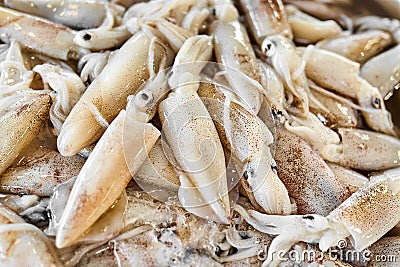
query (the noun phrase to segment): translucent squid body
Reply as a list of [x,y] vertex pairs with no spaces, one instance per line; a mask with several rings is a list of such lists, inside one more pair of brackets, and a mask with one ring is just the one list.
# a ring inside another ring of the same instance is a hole
[[8,43],[14,40],[19,42],[24,47],[37,52],[60,59],[66,60],[70,58],[77,59],[87,51],[74,44],[73,40],[74,36],[74,31],[64,26],[20,12],[6,8],[0,6],[0,37],[4,42]]
[[243,175],[248,192],[255,200],[255,205],[259,205],[263,210],[269,214],[289,214],[293,212],[294,208],[290,201],[288,193],[284,185],[278,177],[276,173],[276,164],[271,154],[269,146],[273,141],[273,136],[261,119],[244,108],[234,93],[224,88],[217,85],[203,86],[199,90],[199,94],[216,122],[223,127],[217,127],[220,136],[224,136],[221,140],[227,140],[227,146],[234,156],[234,160],[240,175]]
[[[230,205],[228,195],[228,189],[226,177],[224,153],[219,137],[209,113],[197,93],[200,72],[212,55],[212,41],[210,37],[200,35],[189,38],[179,51],[172,68],[172,74],[168,81],[172,92],[159,106],[159,112],[163,127],[163,133],[178,164],[181,186],[178,193],[180,201],[184,208],[201,217],[206,217],[225,224],[229,223],[230,217]],[[197,64],[186,64],[195,62]]]
[[[79,237],[94,225],[99,219],[121,195],[131,179],[138,172],[141,165],[145,160],[161,134],[162,133],[148,121],[155,115],[157,105],[168,90],[164,85],[165,72],[161,71],[157,74],[136,94],[129,97],[126,111],[122,109],[106,130],[85,163],[75,181],[55,232],[56,236],[56,246],[61,248],[80,242]],[[110,177],[117,175],[117,179],[109,179]]]
[[55,249],[49,238],[38,228],[31,224],[26,223],[22,218],[1,204],[0,207],[0,241],[0,248],[3,252],[3,256],[0,263],[5,266],[26,266],[30,265],[35,266],[51,266],[53,267],[62,266]]
[[25,67],[23,58],[19,46],[17,42],[12,42],[7,52],[6,59],[1,63],[0,90],[0,128],[3,137],[0,142],[0,173],[2,173],[13,163],[24,148],[28,146],[31,141],[34,140],[48,118],[48,112],[51,104],[49,96],[46,91],[37,90],[33,90],[29,88],[32,78],[32,72]]
[[107,8],[113,9],[114,13],[121,15],[124,10],[123,8],[114,4],[110,4],[102,1],[78,1],[74,0],[70,1],[54,0],[33,0],[29,1],[19,0],[5,0],[5,5],[10,8],[48,19],[52,21],[75,29],[88,28],[95,28],[102,24],[102,23],[106,17]]
[[280,261],[277,253],[286,253],[296,243],[300,241],[311,243],[318,243],[321,250],[324,251],[331,247],[338,246],[345,238],[349,237],[354,247],[357,251],[361,251],[374,243],[378,240],[399,222],[400,214],[400,182],[399,169],[397,168],[372,176],[369,182],[352,195],[328,215],[324,217],[316,214],[302,215],[276,216],[263,214],[253,210],[246,211],[242,206],[236,206],[235,209],[244,219],[256,229],[261,232],[273,235],[277,235],[270,245],[266,261],[264,261],[263,266],[277,265]]
[[127,103],[127,97],[132,94],[135,94],[139,87],[149,78],[151,73],[157,72],[162,62],[167,66],[171,61],[170,51],[154,37],[152,37],[141,31],[130,38],[118,51],[114,53],[103,70],[90,85],[74,107],[64,123],[58,138],[58,148],[61,154],[65,156],[71,156],[77,154],[81,149],[99,139],[109,124],[118,114]]
[[[360,170],[372,171],[377,170],[385,170],[399,166],[400,162],[400,142],[398,138],[380,133],[366,130],[345,128],[339,128],[338,133],[327,127],[314,114],[310,113],[304,118],[292,117],[293,121],[286,123],[286,128],[310,143],[313,148],[317,150],[321,157],[328,161],[352,168]],[[382,156],[377,160],[380,155]]]
[[361,112],[368,126],[374,130],[391,135],[394,135],[393,125],[390,114],[385,108],[383,99],[378,89],[370,84],[360,76],[360,66],[358,63],[351,61],[344,57],[334,53],[320,49],[314,48],[309,51],[303,49],[299,51],[304,54],[309,53],[305,66],[305,72],[309,78],[319,85],[324,88],[349,97],[355,99],[360,106]]

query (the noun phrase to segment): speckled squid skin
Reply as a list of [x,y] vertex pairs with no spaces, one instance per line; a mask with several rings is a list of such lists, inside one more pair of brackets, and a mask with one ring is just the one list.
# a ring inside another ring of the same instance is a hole
[[[56,246],[60,248],[72,245],[119,197],[131,179],[132,177],[131,172],[135,173],[148,155],[147,154],[160,136],[160,132],[152,125],[147,123],[134,121],[134,118],[126,118],[126,113],[123,109],[99,141],[80,172],[74,185],[61,219],[59,228],[56,235]],[[136,142],[137,140],[132,138],[131,143],[123,142],[129,139],[123,139],[124,126],[131,131],[133,137],[136,137],[143,142]],[[134,155],[136,160],[128,166],[125,160],[124,145]],[[103,157],[107,154],[107,160]]]
[[[239,160],[245,162],[255,153],[261,153],[263,143],[271,144],[274,141],[272,135],[267,127],[262,123],[258,117],[251,113],[243,107],[235,96],[228,90],[220,88],[216,85],[209,83],[202,83],[198,89],[198,93],[209,112],[212,116],[220,137],[224,146],[227,146],[236,156]],[[231,140],[231,144],[227,139],[227,138]]]
[[170,51],[166,50],[165,46],[156,41],[154,49],[155,59],[154,58],[155,66],[148,66],[148,59],[151,47],[150,45],[152,38],[143,32],[139,32],[130,39],[117,51],[111,56],[108,63],[100,74],[90,85],[72,110],[65,122],[58,138],[58,149],[63,156],[73,156],[86,146],[98,140],[106,129],[99,122],[88,105],[94,105],[106,121],[110,123],[127,104],[127,97],[136,93],[137,89],[150,77],[149,68],[153,68],[157,72],[163,58],[166,58],[167,67],[172,61],[171,55],[167,55]]
[[65,60],[71,57],[77,59],[79,56],[79,47],[74,44],[73,41],[74,34],[72,30],[64,26],[20,12],[8,8],[0,7],[0,39],[5,42],[10,42],[11,39],[19,42],[24,47],[49,56]]
[[225,167],[225,160],[223,148],[211,117],[197,92],[199,85],[200,73],[212,56],[213,46],[211,37],[203,35],[197,35],[186,40],[177,55],[172,70],[172,74],[168,81],[172,91],[165,100],[160,103],[158,110],[161,121],[164,135],[178,164],[177,168],[180,176],[181,186],[178,193],[181,204],[187,209],[203,217],[209,216],[219,222],[228,224],[230,219],[230,207]]
[[371,131],[356,129],[339,128],[338,131],[342,141],[342,152],[336,163],[338,164],[356,169],[368,171],[373,171],[384,170],[400,166],[400,139],[387,135]]
[[337,164],[327,162],[327,164],[334,174],[336,178],[342,185],[348,189],[350,193],[354,193],[355,192],[363,186],[369,181],[369,179],[363,175],[349,168],[347,168]]
[[0,141],[0,174],[4,172],[14,161],[22,150],[35,138],[44,124],[49,118],[50,100],[50,95],[42,94],[33,98],[15,110],[7,113],[0,118],[0,129],[2,137]]
[[279,177],[287,187],[290,196],[295,200],[298,210],[298,214],[305,214],[314,213],[325,216],[327,215],[344,201],[351,194],[336,180],[334,175],[323,159],[304,140],[282,128],[277,128],[277,136],[275,154],[275,160],[277,164],[277,171]]
[[392,39],[390,34],[383,31],[371,30],[372,31],[363,32],[355,34],[348,36],[342,36],[338,37],[320,41],[316,46],[320,48],[340,54],[351,60],[358,62],[362,64],[368,60],[381,52],[385,49],[392,44]]
[[328,219],[334,222],[338,222],[344,225],[354,240],[354,248],[360,251],[373,244],[394,227],[399,222],[400,214],[400,176],[395,173],[387,174],[385,173],[372,176],[370,182],[353,194],[336,209],[329,214]]
[[[378,89],[370,84],[360,76],[360,64],[335,53],[323,49],[313,48],[306,63],[305,72],[308,78],[312,80],[317,84],[324,88],[346,96],[355,99],[363,109],[361,112],[368,126],[376,131],[395,136],[390,114],[386,109],[383,99]],[[297,51],[302,54],[306,52],[300,47]]]
[[[315,114],[321,114],[326,121],[327,121],[326,125],[332,128],[345,127],[352,128],[356,128],[360,123],[360,119],[357,111],[345,103],[342,103],[337,100],[317,91],[311,90],[311,92],[313,95],[327,110],[324,110],[319,107],[315,105],[310,104],[310,111]],[[310,86],[312,90],[313,86]]]
[[83,157],[77,155],[73,157],[63,157],[56,151],[45,148],[40,148],[40,152],[37,157],[34,158],[22,166],[10,166],[0,177],[0,192],[6,193],[23,194],[34,194],[40,196],[51,196],[55,187],[59,184],[66,181],[72,177],[78,175],[85,161]]
[[281,0],[271,0],[267,1],[263,0],[239,0],[240,6],[245,16],[247,23],[250,27],[250,32],[253,36],[253,37],[260,46],[264,39],[264,38],[270,35],[281,34],[291,39],[293,36],[288,20],[285,10],[284,6]]
[[[188,177],[203,196],[206,201],[211,201],[210,205],[222,223],[229,223],[228,217],[230,212],[228,196],[228,192],[225,175],[225,165],[223,149],[211,118],[206,108],[199,97],[196,92],[193,93],[175,94],[169,97],[160,104],[159,109],[163,123],[163,132],[169,144],[173,150],[175,158],[179,163],[183,170],[188,172]],[[204,140],[209,140],[209,142],[202,144]],[[181,125],[182,121],[187,125]]]
[[[214,49],[217,60],[217,62],[227,67],[226,70],[225,76],[234,92],[237,94],[244,104],[253,114],[257,114],[260,109],[263,99],[262,95],[253,82],[258,83],[260,82],[260,76],[258,72],[258,68],[256,58],[248,36],[243,25],[237,21],[227,23],[217,22],[212,25],[211,31],[214,37]],[[245,75],[246,75],[250,78],[244,80]],[[231,36],[236,36],[232,40]],[[241,76],[237,74],[241,72]]]
[[[10,8],[48,19],[57,23],[63,24],[63,25],[77,29],[82,28],[95,28],[101,25],[106,16],[106,3],[99,1],[74,1],[52,0],[32,0],[28,1],[20,0],[5,0],[5,5]],[[117,8],[110,4],[111,8],[117,10]],[[119,9],[121,14],[122,12],[121,7]]]
[[[249,189],[246,193],[251,195],[267,214],[290,214],[293,210],[287,190],[273,169],[275,167],[275,163],[270,152],[269,145],[273,143],[273,136],[267,127],[258,116],[252,114],[239,103],[228,97],[231,92],[210,84],[206,84],[199,87],[199,96],[201,97],[209,112],[212,116],[223,145],[232,152],[232,153],[244,166],[243,170],[248,183]],[[242,173],[241,168],[237,172]]]
[[223,266],[216,261],[215,250],[218,242],[225,234],[221,235],[222,229],[229,227],[197,217],[180,207],[166,203],[158,202],[143,192],[134,191],[128,188],[128,204],[126,216],[132,223],[129,228],[138,229],[145,229],[139,235],[133,235],[123,239],[115,238],[115,246],[108,246],[107,244],[85,255],[77,266],[102,266],[106,264],[110,266],[115,266],[119,262],[124,266],[142,266],[146,267],[155,266],[169,266],[179,263],[186,266]]

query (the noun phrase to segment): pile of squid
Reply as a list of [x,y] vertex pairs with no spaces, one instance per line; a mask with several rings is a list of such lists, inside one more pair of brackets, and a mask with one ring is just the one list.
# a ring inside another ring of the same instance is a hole
[[[0,266],[368,266],[376,266],[373,258],[347,259],[330,257],[323,253],[332,249],[361,252],[367,250],[374,255],[392,255],[391,267],[400,263],[400,134],[384,104],[400,86],[400,23],[397,19],[372,16],[348,16],[326,1],[236,0],[156,0],[143,2],[132,0],[99,1],[57,0],[5,0],[0,7],[0,223]],[[323,257],[297,261],[283,255],[310,250],[319,251]]]

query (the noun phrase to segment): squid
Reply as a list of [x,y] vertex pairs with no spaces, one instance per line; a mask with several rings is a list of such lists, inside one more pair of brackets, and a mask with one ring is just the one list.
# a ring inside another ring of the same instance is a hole
[[1,63],[0,88],[0,126],[2,138],[0,148],[0,174],[4,172],[18,157],[22,152],[36,136],[44,125],[48,118],[48,114],[51,103],[50,97],[45,90],[33,90],[29,88],[32,78],[32,72],[25,67],[23,58],[19,46],[17,42],[12,42],[7,52],[5,60]]
[[115,14],[121,16],[124,10],[121,6],[100,1],[82,1],[72,0],[68,1],[56,0],[32,0],[28,1],[20,0],[6,0],[4,2],[7,7],[41,17],[60,24],[76,29],[99,27],[105,19],[107,15],[107,8],[112,9]]
[[[259,88],[261,87],[256,58],[249,39],[243,25],[236,21],[228,23],[217,22],[213,25],[212,32],[214,36],[214,44],[217,61],[224,66],[225,77],[232,88],[241,99],[241,101],[253,114],[257,114],[259,112],[263,98]],[[243,73],[249,77],[247,79],[237,73]],[[232,40],[231,35],[235,36],[236,33],[238,36]]]
[[23,158],[24,160],[18,164],[10,166],[0,177],[0,191],[4,193],[25,194],[33,194],[39,196],[51,196],[53,193],[53,189],[59,184],[69,179],[74,176],[78,175],[85,162],[84,158],[78,155],[69,158],[61,156],[58,152],[52,149],[44,147],[33,148],[30,142],[26,149],[30,151],[33,149],[33,153],[18,155],[18,158]]
[[[287,115],[280,95],[279,82],[270,84],[269,78],[273,77],[274,80],[278,79],[275,72],[271,72],[262,62],[258,61],[251,45],[250,39],[244,27],[238,20],[238,16],[237,11],[230,1],[227,1],[215,1],[216,8],[221,14],[217,16],[218,20],[211,25],[210,31],[214,37],[214,48],[217,62],[221,64],[220,69],[225,78],[235,93],[239,98],[242,104],[254,114],[259,114],[263,100],[278,114]],[[235,36],[232,40],[231,36]]]
[[400,86],[400,46],[399,44],[394,47],[374,57],[369,60],[361,67],[360,71],[360,75],[365,79],[372,85],[378,88],[382,96],[386,99],[392,95],[394,90],[398,89]]
[[2,7],[0,7],[0,26],[1,40],[9,44],[13,40],[18,41],[23,47],[42,54],[59,59],[66,60],[70,58],[75,59],[79,59],[83,54],[87,53],[87,50],[83,49],[73,43],[74,31],[64,26],[14,10]]
[[360,65],[340,55],[322,49],[314,48],[311,50],[298,49],[299,52],[303,54],[309,53],[305,65],[305,74],[318,85],[324,88],[354,99],[358,102],[363,116],[368,126],[376,131],[391,135],[395,135],[390,114],[386,109],[383,99],[378,89],[370,84],[360,76]]
[[[161,69],[166,68],[172,63],[174,53],[171,49],[177,51],[185,40],[194,33],[159,18],[149,24],[134,22],[135,26],[139,26],[135,33],[129,40],[125,42],[121,48],[112,54],[99,75],[94,79],[67,118],[60,133],[58,143],[58,148],[61,154],[65,156],[73,156],[86,146],[96,141],[103,133],[108,124],[115,118],[118,113],[126,104],[127,96],[135,94],[143,83]],[[101,63],[104,63],[104,59],[100,57]],[[90,66],[87,71],[90,73]]]
[[223,140],[227,140],[227,145],[235,158],[234,160],[240,162],[235,164],[243,167],[238,170],[241,175],[242,172],[246,184],[249,189],[247,193],[252,195],[256,202],[263,210],[269,214],[290,214],[296,208],[291,204],[287,190],[276,174],[276,164],[271,154],[269,146],[274,140],[270,131],[260,118],[252,114],[241,105],[234,93],[217,85],[199,87],[199,94],[207,108],[214,118],[222,127],[216,127]]
[[64,123],[57,140],[58,145],[58,149],[63,156],[72,156],[76,154],[85,147],[98,140],[110,123],[126,105],[128,96],[136,93],[140,86],[149,78],[151,74],[157,72],[160,68],[167,67],[172,61],[170,50],[155,37],[150,36],[145,33],[140,31],[129,39],[109,60],[103,70],[88,87],[85,92],[71,111]]
[[331,247],[337,246],[341,244],[345,238],[349,238],[354,248],[358,251],[362,250],[373,244],[377,241],[399,222],[400,214],[400,183],[399,168],[386,171],[372,176],[369,182],[353,194],[340,205],[325,217],[315,214],[282,216],[268,215],[252,210],[247,211],[239,205],[235,206],[235,210],[251,225],[257,230],[267,234],[276,235],[271,244],[268,251],[267,259],[263,262],[263,266],[277,265],[280,261],[276,254],[277,253],[287,252],[294,244],[300,241],[310,243],[317,244],[322,251],[326,251]]
[[221,223],[229,224],[230,218],[230,206],[225,168],[224,152],[219,137],[209,113],[197,93],[200,72],[212,55],[212,38],[205,36],[199,35],[190,38],[184,43],[178,53],[171,71],[173,75],[167,80],[172,91],[159,105],[159,114],[162,122],[163,133],[179,168],[179,177],[181,185],[178,192],[179,200],[184,208],[201,217],[207,217]]
[[[74,183],[63,213],[60,219],[56,234],[56,246],[60,248],[72,245],[79,241],[79,237],[89,229],[109,208],[121,195],[131,179],[138,171],[141,165],[146,159],[151,149],[162,133],[148,121],[155,115],[155,108],[167,90],[163,87],[159,87],[165,77],[162,71],[158,75],[135,95],[129,98],[126,110],[122,110],[112,122],[98,142],[79,173]],[[117,173],[118,177],[114,179],[109,179]],[[136,140],[143,140],[141,143]]]
[[[286,103],[291,106],[288,111],[298,113],[305,113],[309,112],[309,102],[315,102],[318,106],[318,101],[309,95],[309,89],[304,71],[304,60],[296,53],[294,45],[291,40],[293,36],[290,26],[282,1],[249,1],[245,0],[240,2],[244,12],[250,14],[245,17],[248,25],[250,25],[252,36],[258,44],[264,59],[266,58],[275,70],[284,84],[287,97]],[[264,19],[260,20],[261,16]]]
[[1,251],[6,251],[1,260],[1,264],[7,266],[26,266],[30,265],[41,266],[55,266],[53,267],[63,266],[50,239],[38,228],[31,224],[26,223],[22,218],[1,204],[0,209],[1,218],[0,223],[0,247]]
[[285,9],[288,19],[288,21],[293,32],[294,37],[297,42],[304,43],[315,43],[321,40],[339,35],[342,31],[341,27],[333,20],[328,20],[322,21],[315,18],[307,14],[302,12],[296,7],[292,5],[286,5]]
[[57,134],[61,131],[62,125],[74,106],[79,100],[86,88],[79,76],[71,69],[65,67],[44,63],[46,64],[36,65],[32,70],[33,72],[39,74],[44,85],[45,89],[51,89],[55,92],[50,93],[53,103],[50,110],[50,119],[54,127]]
[[[66,247],[79,242],[79,237],[95,223],[119,197],[133,176],[139,172],[140,167],[146,160],[148,154],[155,144],[161,134],[159,130],[149,122],[155,114],[159,103],[168,92],[168,88],[164,82],[166,78],[166,71],[162,69],[167,65],[169,54],[162,54],[157,58],[151,58],[160,60],[158,72],[151,71],[151,79],[133,95],[128,98],[128,103],[125,110],[121,110],[118,115],[107,128],[85,163],[74,184],[58,226],[56,233],[56,246],[60,248]],[[144,66],[153,66],[153,62],[145,62],[140,71],[149,71]],[[108,178],[118,172],[118,179],[112,180]],[[189,42],[186,49],[196,47],[193,43]],[[100,74],[89,87],[97,82],[101,78]],[[139,32],[139,38],[146,34]],[[101,73],[105,73],[109,63]],[[110,60],[111,61],[118,55],[113,55]],[[171,50],[161,50],[166,53]],[[85,97],[86,91],[80,100]],[[204,46],[200,45],[200,51]],[[66,120],[63,129],[68,122]],[[137,140],[144,140],[138,143]],[[88,220],[87,215],[91,214]],[[162,42],[157,45],[162,46]],[[134,68],[140,66],[130,66]],[[99,164],[101,162],[108,164]],[[116,60],[113,64],[117,64]],[[94,204],[101,203],[101,205]]]
[[[338,128],[337,132],[327,127],[313,114],[309,113],[305,119],[292,116],[292,122],[286,122],[285,126],[288,130],[306,140],[315,149],[316,149],[323,159],[343,166],[365,171],[384,170],[400,166],[400,140],[392,136],[367,130],[344,128]],[[383,155],[377,161],[377,155]]]
[[260,47],[266,36],[281,34],[285,37],[291,39],[293,38],[293,35],[286,12],[285,13],[285,8],[281,0],[266,1],[258,0],[254,1],[250,0],[240,0],[239,3],[244,15],[247,22],[250,28],[250,31],[253,37]]
[[41,94],[20,100],[22,102],[19,107],[4,114],[0,118],[0,127],[1,131],[0,134],[2,137],[0,143],[0,173],[3,173],[15,160],[23,149],[28,146],[30,142],[34,139],[47,120],[51,102],[50,97],[46,94]]
[[357,19],[355,19],[355,28],[356,26],[358,32],[360,32],[370,30],[381,30],[391,34],[392,37],[394,41],[398,44],[400,43],[400,23],[399,18],[393,18],[393,19],[375,16],[364,16]]
[[362,64],[378,54],[383,51],[393,43],[392,38],[390,34],[386,32],[378,30],[372,30],[364,32],[348,35],[343,35],[321,41],[316,44],[316,47],[330,51],[342,55],[351,60]]
[[112,48],[121,46],[123,43],[131,37],[131,33],[128,30],[125,25],[119,25],[116,21],[114,12],[108,6],[106,9],[106,16],[102,24],[95,28],[81,30],[76,33],[74,37],[74,43],[79,46],[85,48],[89,49],[92,51],[98,51]]
[[293,198],[297,206],[297,214],[303,214],[314,213],[325,216],[339,205],[350,196],[349,191],[341,183],[335,174],[316,151],[305,141],[282,127],[276,129],[276,139],[275,158],[278,177],[280,178],[285,185],[291,198]]
[[311,94],[318,100],[321,105],[310,105],[310,111],[314,114],[316,114],[325,125],[331,128],[354,128],[360,125],[360,117],[356,108],[356,105],[350,100],[341,101],[344,99],[339,97],[333,93],[315,84],[313,81],[309,80],[308,82],[311,90]]

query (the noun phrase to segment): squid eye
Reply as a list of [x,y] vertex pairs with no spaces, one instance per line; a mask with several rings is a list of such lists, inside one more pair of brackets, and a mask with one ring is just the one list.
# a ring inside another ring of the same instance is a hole
[[92,37],[89,33],[85,33],[87,34],[84,34],[82,38],[86,41],[90,41]]
[[267,39],[265,39],[262,44],[261,47],[263,53],[268,57],[270,57],[274,55],[276,50],[276,46],[275,45],[271,40]]
[[147,95],[149,94],[144,93],[140,94],[141,99],[145,101],[148,100],[149,96]]
[[144,90],[137,94],[135,98],[135,102],[138,107],[142,109],[145,109],[148,104],[152,102],[153,99],[152,94],[150,91]]
[[243,174],[244,179],[247,180],[252,177],[254,176],[255,172],[256,171],[252,168],[250,168],[246,170]]
[[244,179],[247,180],[248,180],[249,176],[248,178],[248,173],[246,170],[243,174]]
[[377,97],[374,97],[372,100],[372,106],[377,109],[381,109],[382,107],[382,102],[381,98]]

